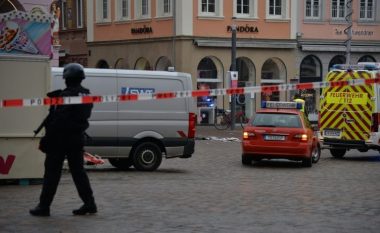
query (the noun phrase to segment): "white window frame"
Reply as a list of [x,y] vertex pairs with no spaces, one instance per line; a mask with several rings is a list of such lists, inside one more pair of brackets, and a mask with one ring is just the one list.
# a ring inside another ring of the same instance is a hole
[[[135,19],[139,20],[140,19],[147,19],[151,18],[151,0],[135,0]],[[143,14],[143,1],[146,1],[147,5],[147,13],[145,14]]]
[[[305,13],[304,15],[305,19],[321,19],[322,10],[322,0],[306,0],[305,3]],[[316,9],[315,8],[315,3],[318,2],[318,6],[317,13],[318,11],[318,16],[317,16],[314,14]],[[310,9],[307,8],[307,1],[310,1],[311,5]],[[309,12],[307,11],[310,11],[310,15],[306,14]]]
[[[331,0],[331,19],[336,20],[345,20],[346,12],[346,5],[347,1],[345,0]],[[337,3],[336,10],[335,7],[333,6],[333,2],[335,2]],[[343,1],[343,9],[341,9],[340,5]],[[340,16],[342,12],[343,10],[343,16]],[[335,11],[335,15],[334,17],[334,13]]]
[[[169,17],[173,16],[173,0],[157,0],[156,5],[157,3],[156,10],[156,17]],[[165,12],[165,1],[168,1],[169,7],[169,12]]]
[[290,3],[289,5],[289,0],[280,0],[281,2],[281,15],[271,14],[270,13],[270,2],[273,1],[277,1],[275,0],[266,0],[266,17],[267,19],[280,20],[289,20],[289,9]]
[[[359,20],[362,21],[374,21],[375,17],[376,7],[376,0],[372,0],[372,10],[371,12],[372,16],[370,17],[368,17],[369,11],[368,7],[369,9],[368,2],[369,0],[359,0],[359,7],[358,5],[359,13]],[[366,2],[363,10],[361,4],[362,2],[362,1]],[[362,11],[364,10],[365,17],[362,17]]]
[[83,0],[77,0],[76,2],[77,18],[77,28],[82,28],[84,27],[83,22],[84,18],[83,17],[83,11],[84,13],[83,7],[84,3],[83,5]]
[[[107,23],[111,22],[111,10],[110,3],[111,5],[111,0],[96,0],[96,22],[99,23]],[[103,13],[104,11],[105,10],[106,10],[107,14],[106,18]],[[106,6],[106,8],[108,9],[104,9],[104,3],[108,4]]]
[[215,12],[202,12],[202,5],[203,1],[207,1],[206,4],[208,4],[210,0],[199,0],[198,3],[198,16],[201,17],[223,17],[223,0],[215,0]]
[[[131,16],[131,0],[116,0],[115,9],[116,14],[115,15],[115,21],[127,21],[131,19],[130,14]],[[126,2],[126,16],[123,16],[123,2]]]
[[257,4],[258,0],[249,0],[248,5],[249,3],[249,13],[238,13],[238,1],[240,0],[234,0],[233,5],[234,13],[234,17],[239,18],[253,18],[251,19],[257,18]]

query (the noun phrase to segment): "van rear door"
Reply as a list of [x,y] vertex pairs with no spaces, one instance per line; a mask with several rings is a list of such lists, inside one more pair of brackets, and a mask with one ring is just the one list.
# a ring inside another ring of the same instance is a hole
[[[320,102],[320,109],[321,113],[320,118],[320,128],[322,135],[325,139],[334,139],[360,141],[364,141],[369,139],[371,131],[372,114],[374,110],[373,98],[375,93],[373,85],[341,86],[332,86],[322,89],[322,95],[323,97]],[[354,79],[372,79],[371,73],[364,71],[332,71],[328,73],[326,80],[327,82],[338,81],[346,81]]]

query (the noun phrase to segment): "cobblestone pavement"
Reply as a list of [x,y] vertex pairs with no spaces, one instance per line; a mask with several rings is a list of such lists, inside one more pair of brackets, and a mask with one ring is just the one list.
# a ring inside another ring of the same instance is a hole
[[[298,162],[278,161],[271,161],[256,163],[251,166],[241,166],[240,143],[235,141],[197,140],[195,153],[191,159],[172,159],[164,160],[160,168],[155,172],[117,171],[108,165],[88,170],[100,213],[94,216],[71,216],[71,210],[81,205],[70,175],[66,170],[64,173],[57,194],[52,206],[52,216],[48,218],[39,218],[30,216],[27,210],[35,206],[42,185],[0,185],[0,232],[36,232],[43,233],[58,232],[62,233],[85,232],[99,233],[126,232],[238,232],[320,232],[327,233],[343,232],[378,233],[380,228],[380,157],[378,152],[361,153],[351,150],[343,160],[333,159],[327,151],[323,151],[321,160],[311,168],[303,168]],[[241,130],[229,131],[216,131],[211,127],[198,127],[198,138],[219,137],[240,137]]]

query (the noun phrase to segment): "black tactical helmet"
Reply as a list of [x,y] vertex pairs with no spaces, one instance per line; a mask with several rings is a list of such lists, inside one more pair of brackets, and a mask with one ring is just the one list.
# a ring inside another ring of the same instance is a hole
[[63,79],[67,80],[65,81],[68,82],[78,82],[80,83],[85,77],[83,66],[77,63],[70,63],[65,66],[63,72]]

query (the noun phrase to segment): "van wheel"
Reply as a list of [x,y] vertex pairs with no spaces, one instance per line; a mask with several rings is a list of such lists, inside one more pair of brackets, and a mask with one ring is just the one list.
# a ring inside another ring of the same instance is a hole
[[330,151],[331,155],[335,158],[343,158],[346,152],[346,149],[330,149]]
[[128,170],[133,164],[133,163],[132,159],[128,158],[110,158],[108,159],[111,165],[119,169],[124,170]]
[[140,171],[153,171],[157,169],[160,165],[162,160],[162,153],[160,148],[157,144],[150,142],[146,142],[142,143],[136,147],[135,152],[133,156],[133,164],[136,169]]

